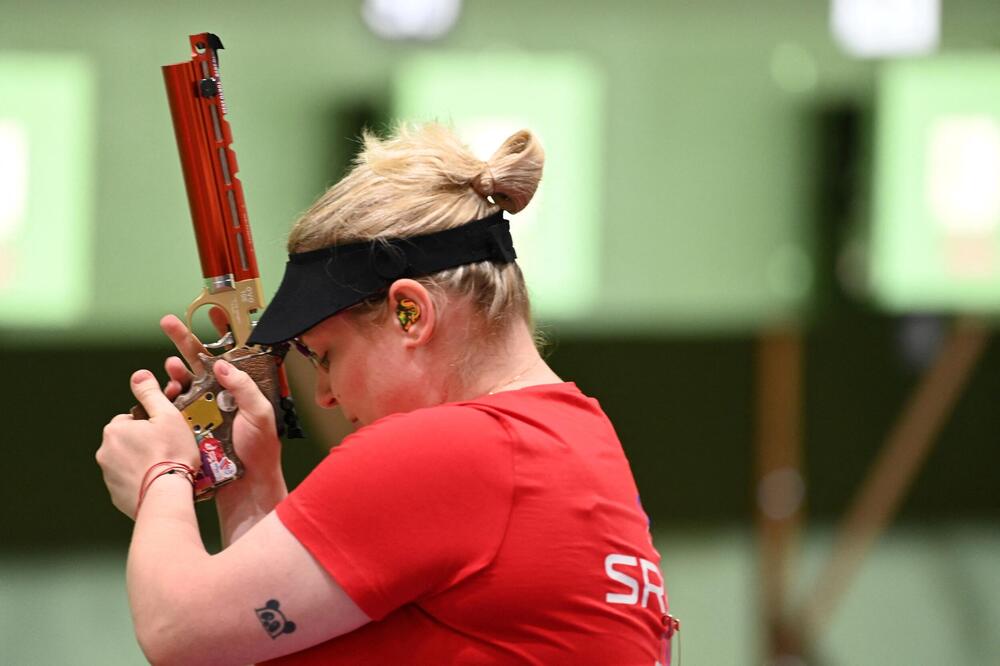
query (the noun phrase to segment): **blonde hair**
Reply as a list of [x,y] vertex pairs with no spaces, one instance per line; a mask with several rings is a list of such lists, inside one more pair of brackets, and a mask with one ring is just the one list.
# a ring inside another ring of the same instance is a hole
[[[508,138],[487,161],[478,160],[450,129],[438,124],[402,125],[397,128],[394,136],[382,139],[367,131],[363,136],[363,145],[349,174],[328,190],[295,222],[287,243],[290,254],[333,245],[384,238],[397,238],[425,234],[454,227],[502,210],[513,214],[522,210],[532,199],[541,177],[545,154],[533,133],[522,129]],[[493,331],[503,329],[515,314],[532,327],[529,300],[521,271],[516,263],[498,265],[488,261],[453,268],[418,279],[435,290],[470,298]]]

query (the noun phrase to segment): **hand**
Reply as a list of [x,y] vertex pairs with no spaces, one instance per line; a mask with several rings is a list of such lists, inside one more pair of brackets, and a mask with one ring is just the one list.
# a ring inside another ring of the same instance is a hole
[[[277,471],[277,478],[281,478],[280,469],[281,443],[277,433],[273,406],[250,376],[225,360],[219,359],[212,365],[215,375],[220,385],[231,393],[238,407],[233,424],[233,444],[237,454],[244,462],[246,473],[241,483],[246,485],[260,479],[277,480],[273,473]],[[240,485],[236,483],[219,490]]]
[[[233,426],[233,442],[237,454],[245,464],[246,474],[240,481],[220,488],[217,496],[238,494],[249,491],[259,483],[276,484],[284,488],[280,465],[280,441],[276,434],[273,407],[246,373],[223,361],[217,361],[214,366],[216,376],[220,384],[231,392],[236,400],[238,409]],[[160,326],[184,358],[184,362],[175,355],[166,359],[164,366],[169,378],[164,391],[168,398],[174,399],[190,385],[194,373],[202,373],[206,370],[198,355],[208,353],[200,340],[176,316],[168,315],[161,319]],[[213,324],[221,336],[227,331],[227,320],[223,309],[213,307],[208,311]]]
[[193,436],[184,418],[160,389],[154,376],[147,370],[139,370],[132,375],[130,384],[133,394],[149,415],[149,420],[136,420],[126,414],[116,415],[104,428],[102,443],[96,455],[114,506],[131,518],[135,516],[140,485],[147,470],[157,462],[166,461],[179,462],[197,469],[201,464],[199,452]]
[[233,424],[233,444],[245,467],[244,476],[239,481],[217,488],[215,501],[218,512],[223,545],[227,547],[237,540],[276,506],[287,494],[280,461],[281,443],[277,436],[272,404],[261,392],[259,388],[247,374],[221,358],[212,366],[219,384],[233,396],[238,407]]

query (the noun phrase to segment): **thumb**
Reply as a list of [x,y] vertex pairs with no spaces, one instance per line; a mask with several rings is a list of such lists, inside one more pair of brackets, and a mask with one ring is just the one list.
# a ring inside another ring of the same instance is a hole
[[273,417],[273,408],[271,403],[263,394],[258,386],[247,373],[237,368],[225,360],[219,359],[213,364],[212,369],[220,385],[232,394],[240,411],[256,426],[263,429]]
[[177,410],[161,390],[157,381],[152,373],[147,370],[137,370],[131,377],[130,386],[133,394],[151,418]]

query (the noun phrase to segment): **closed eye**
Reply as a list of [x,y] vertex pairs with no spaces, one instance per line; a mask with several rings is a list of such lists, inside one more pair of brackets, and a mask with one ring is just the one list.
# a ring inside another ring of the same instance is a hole
[[321,357],[318,355],[303,342],[299,339],[294,339],[293,341],[297,350],[310,361],[315,368],[329,370],[329,352],[325,352]]

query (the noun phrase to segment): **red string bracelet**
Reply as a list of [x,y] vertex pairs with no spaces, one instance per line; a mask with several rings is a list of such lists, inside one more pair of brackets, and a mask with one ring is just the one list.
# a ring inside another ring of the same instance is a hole
[[168,474],[183,473],[192,486],[192,492],[195,485],[195,470],[186,464],[174,461],[161,461],[150,466],[145,473],[141,481],[136,510],[136,517],[151,484],[159,478]]

